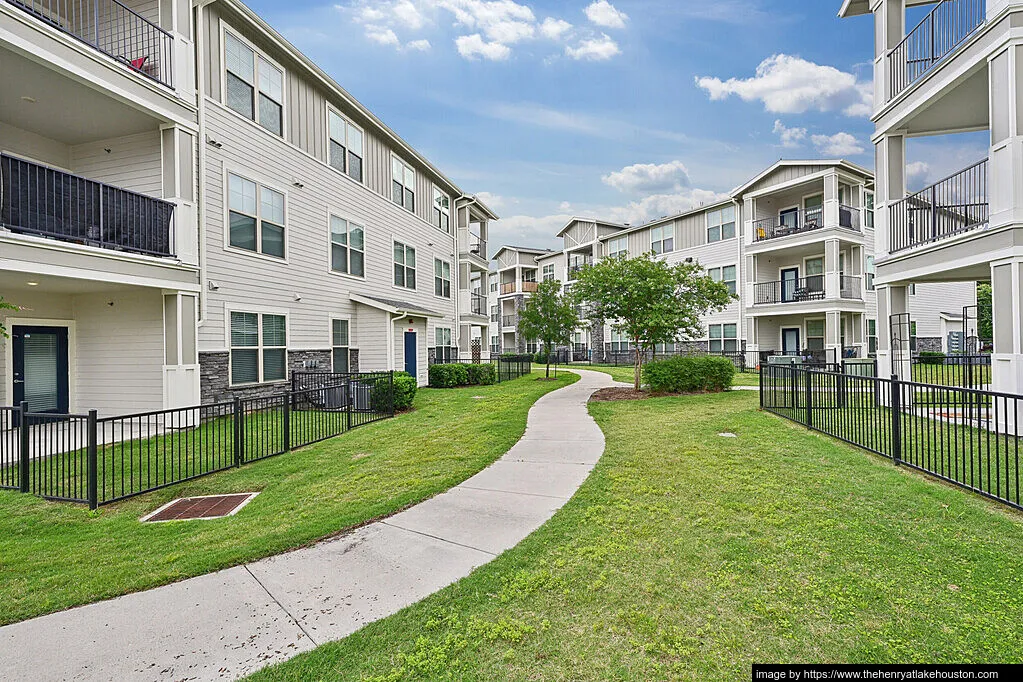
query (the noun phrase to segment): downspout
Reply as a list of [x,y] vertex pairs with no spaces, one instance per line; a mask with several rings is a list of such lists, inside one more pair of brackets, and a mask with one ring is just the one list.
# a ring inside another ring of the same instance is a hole
[[395,352],[394,321],[398,318],[398,314],[387,312],[387,322],[388,326],[387,333],[387,352],[388,356],[387,361],[387,368],[392,371],[395,370],[395,364],[394,360]]
[[205,105],[206,75],[205,52],[205,34],[203,18],[203,9],[216,0],[204,0],[193,5],[193,24],[195,53],[195,77],[198,132],[196,143],[198,156],[197,201],[197,246],[200,274],[200,288],[197,314],[199,327],[202,327],[207,317],[207,273],[204,243],[206,210],[206,175],[207,155]]

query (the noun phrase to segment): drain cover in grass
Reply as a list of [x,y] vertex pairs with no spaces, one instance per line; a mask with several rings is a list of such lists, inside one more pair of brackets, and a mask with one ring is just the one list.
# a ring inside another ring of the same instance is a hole
[[164,505],[139,520],[143,522],[154,522],[195,519],[209,519],[220,518],[236,514],[247,503],[259,493],[252,492],[222,495],[202,496],[176,499]]
[[721,437],[731,438],[735,438],[738,436],[734,433],[728,432],[722,432],[718,434]]

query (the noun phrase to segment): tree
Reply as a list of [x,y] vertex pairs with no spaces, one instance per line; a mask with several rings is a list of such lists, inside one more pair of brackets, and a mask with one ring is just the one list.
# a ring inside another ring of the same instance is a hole
[[[20,310],[20,307],[14,304],[7,302],[0,294],[0,312],[5,310],[16,311]],[[0,320],[0,338],[8,338],[9,335],[6,326],[2,320]]]
[[528,339],[541,342],[547,352],[546,377],[550,377],[550,352],[559,345],[568,345],[571,341],[571,335],[580,322],[572,299],[561,292],[561,283],[556,280],[547,280],[539,284],[536,291],[527,301],[519,313],[518,330],[521,335]]
[[993,338],[992,297],[992,287],[990,283],[983,282],[979,282],[977,286],[977,333],[981,341],[990,342]]
[[672,265],[646,254],[636,258],[609,258],[580,271],[571,291],[576,301],[589,303],[595,318],[610,321],[613,328],[631,340],[635,353],[634,387],[639,390],[643,351],[661,343],[679,342],[703,335],[702,317],[710,312],[721,310],[735,297],[724,283],[713,281],[698,263],[688,262]]

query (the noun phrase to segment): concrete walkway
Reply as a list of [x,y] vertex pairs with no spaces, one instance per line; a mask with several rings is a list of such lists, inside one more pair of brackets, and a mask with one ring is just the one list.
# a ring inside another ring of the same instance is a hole
[[15,680],[232,680],[349,634],[371,622],[391,614],[460,579],[519,542],[550,518],[579,488],[603,452],[604,437],[585,409],[588,396],[596,389],[615,384],[607,374],[573,369],[582,379],[539,399],[529,412],[526,433],[516,445],[490,467],[448,491],[403,512],[335,540],[238,567],[0,628],[0,678]]

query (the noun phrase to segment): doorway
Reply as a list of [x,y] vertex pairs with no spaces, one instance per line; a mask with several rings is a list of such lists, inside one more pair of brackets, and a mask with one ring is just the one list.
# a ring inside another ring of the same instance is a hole
[[417,369],[417,333],[413,331],[406,331],[404,334],[404,371],[414,377],[418,378]]
[[28,402],[30,412],[38,413],[67,414],[69,410],[69,376],[68,331],[67,327],[24,326],[14,325],[12,329],[13,363],[13,401],[16,406],[23,401]]
[[799,268],[787,268],[781,270],[780,274],[781,280],[781,302],[791,302],[795,300],[799,277]]
[[782,355],[800,355],[800,330],[797,326],[796,328],[784,328],[781,330],[782,334]]

